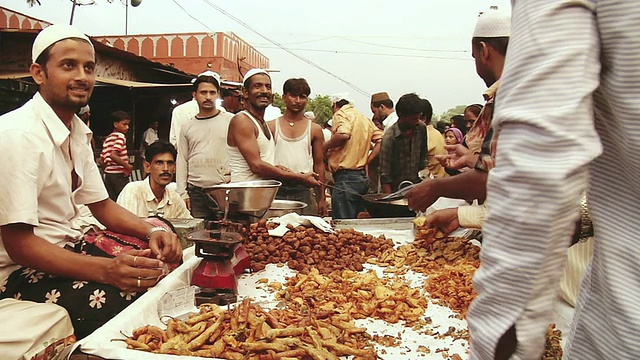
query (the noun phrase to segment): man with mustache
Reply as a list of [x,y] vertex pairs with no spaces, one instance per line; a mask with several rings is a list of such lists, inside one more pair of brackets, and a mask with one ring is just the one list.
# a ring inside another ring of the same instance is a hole
[[171,144],[163,141],[156,141],[146,148],[145,152],[144,171],[150,175],[145,179],[127,184],[120,194],[117,200],[118,204],[140,217],[157,216],[172,219],[191,219],[192,217],[183,199],[175,191],[165,188],[172,180],[176,170],[176,165],[175,161],[177,154],[175,147]]
[[301,183],[309,187],[319,186],[316,173],[296,173],[286,168],[274,166],[275,160],[275,144],[273,135],[264,119],[265,109],[271,104],[273,97],[270,75],[264,69],[252,69],[245,74],[243,81],[243,95],[246,100],[246,109],[236,115],[231,119],[227,139],[229,158],[229,165],[231,172],[231,181],[235,182],[264,179],[274,179],[284,181]]
[[380,152],[380,181],[382,185],[382,193],[388,193],[398,190],[398,186],[402,181],[420,182],[418,172],[427,167],[427,134],[426,125],[420,121],[423,108],[423,101],[415,94],[406,94],[399,99],[396,105],[396,111],[399,119],[385,131]]
[[185,122],[181,127],[178,142],[177,173],[177,190],[195,218],[212,219],[216,218],[217,205],[203,192],[204,188],[228,182],[229,178],[228,158],[225,144],[230,120],[233,114],[228,113],[216,108],[216,101],[219,97],[220,89],[220,75],[212,71],[206,71],[198,76],[193,85],[193,97],[198,102],[199,111],[194,120]]
[[[88,103],[95,83],[96,61],[95,51],[89,38],[76,28],[66,25],[51,25],[39,33],[33,44],[30,72],[39,89],[32,99],[21,107],[0,117],[0,163],[11,164],[11,176],[4,176],[0,194],[0,299],[16,299],[54,303],[65,308],[69,313],[77,338],[83,338],[112,318],[150,287],[155,286],[164,268],[177,265],[181,261],[182,249],[176,235],[141,219],[119,206],[109,198],[94,160],[90,142],[91,130],[74,114]],[[115,233],[135,239],[134,243],[106,249],[101,245],[114,243],[104,236],[92,243],[76,225],[79,218],[79,205],[86,205],[97,220]]]

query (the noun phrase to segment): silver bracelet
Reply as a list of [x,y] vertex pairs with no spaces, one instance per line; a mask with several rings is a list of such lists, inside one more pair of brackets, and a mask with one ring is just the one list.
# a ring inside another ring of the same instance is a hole
[[588,212],[586,197],[583,197],[581,204],[580,230],[580,241],[584,241],[590,237],[594,235],[593,225]]
[[163,232],[167,232],[169,231],[165,228],[160,226],[155,226],[157,227],[152,227],[148,232],[146,236],[147,240],[149,240],[152,234],[156,232],[162,231]]

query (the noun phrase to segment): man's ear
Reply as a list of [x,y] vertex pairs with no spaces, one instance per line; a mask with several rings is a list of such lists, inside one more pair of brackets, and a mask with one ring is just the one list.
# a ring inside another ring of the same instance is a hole
[[481,55],[484,62],[488,62],[486,61],[491,57],[490,50],[490,45],[483,41],[480,42],[481,50]]
[[150,173],[151,168],[151,164],[145,160],[144,162],[143,160],[143,165],[145,173]]
[[30,67],[30,72],[36,84],[41,85],[46,77],[46,73],[44,68],[39,64],[35,63],[32,63]]

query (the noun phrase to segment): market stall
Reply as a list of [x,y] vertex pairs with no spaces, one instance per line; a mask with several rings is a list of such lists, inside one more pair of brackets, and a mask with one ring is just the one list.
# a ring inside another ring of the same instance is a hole
[[[210,260],[199,255],[197,246],[186,249],[184,263],[129,307],[90,336],[77,344],[81,352],[106,358],[137,359],[190,359],[202,356],[235,359],[336,359],[340,357],[359,359],[383,358],[466,359],[469,345],[465,313],[475,294],[471,281],[473,273],[479,265],[479,243],[468,239],[474,233],[460,229],[452,238],[444,237],[410,218],[347,220],[336,221],[333,228],[324,226],[322,220],[288,214],[275,221],[286,222],[288,226],[260,220],[249,225],[239,244],[233,242],[230,264],[233,272],[246,256],[237,254],[235,246],[241,246],[249,259],[252,272],[239,273],[236,289],[238,302],[227,306],[207,305],[196,307],[195,301],[202,289],[193,286],[195,276],[202,275],[202,263]],[[557,331],[550,330],[547,359],[558,358],[559,338]],[[227,201],[235,197],[234,205],[248,200],[226,188],[223,193]],[[216,232],[213,236],[223,238],[227,235]]]

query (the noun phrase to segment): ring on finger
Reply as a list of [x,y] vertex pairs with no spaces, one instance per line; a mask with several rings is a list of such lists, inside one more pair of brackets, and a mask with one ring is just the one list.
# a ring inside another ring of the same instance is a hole
[[133,261],[133,266],[136,267],[137,267],[137,260],[138,256],[134,256]]
[[141,279],[139,278],[137,278],[137,287],[141,287]]

